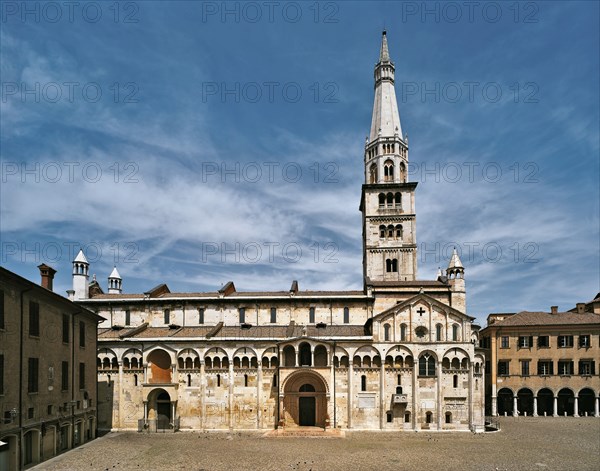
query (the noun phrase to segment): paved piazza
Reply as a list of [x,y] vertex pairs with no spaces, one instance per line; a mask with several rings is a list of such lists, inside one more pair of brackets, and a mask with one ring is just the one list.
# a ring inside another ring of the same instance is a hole
[[111,433],[77,449],[37,466],[35,470],[192,470],[196,471],[241,470],[370,470],[471,470],[475,471],[534,470],[597,471],[600,467],[600,418],[501,418],[501,432],[483,434],[410,432],[398,433],[348,432],[345,439],[293,438],[263,438],[259,435],[250,433],[203,433],[181,432],[174,434]]

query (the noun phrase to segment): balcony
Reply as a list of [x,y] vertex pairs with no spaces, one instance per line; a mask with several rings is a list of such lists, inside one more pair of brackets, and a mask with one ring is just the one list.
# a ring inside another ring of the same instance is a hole
[[407,394],[393,394],[392,396],[392,400],[393,404],[404,404],[408,403],[408,398]]

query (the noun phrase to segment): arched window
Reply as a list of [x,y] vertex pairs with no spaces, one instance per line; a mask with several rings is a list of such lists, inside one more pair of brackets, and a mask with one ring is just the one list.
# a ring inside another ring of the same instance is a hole
[[380,224],[379,229],[380,238],[385,238],[386,231],[386,227],[385,225],[381,225]]
[[406,183],[406,168],[404,163],[402,162],[401,161],[399,168],[400,166],[400,181],[404,183],[405,181]]
[[313,385],[308,383],[303,385],[302,385],[299,390],[299,392],[315,392],[315,389]]
[[441,340],[442,342],[442,325],[438,324],[436,326],[436,341],[440,342]]
[[433,420],[433,416],[432,412],[428,411],[426,414],[426,423],[431,424]]
[[386,197],[387,206],[392,207],[393,205],[394,197],[392,193],[388,193]]
[[192,383],[191,376],[191,374],[188,374],[187,377],[187,386],[190,387],[191,387]]
[[396,239],[401,240],[402,240],[403,234],[402,225],[396,225],[395,228],[395,235]]
[[452,413],[450,412],[446,412],[445,417],[445,421],[448,425],[449,424],[452,422]]
[[248,375],[246,374],[244,374],[244,386],[247,387],[248,385]]
[[404,417],[404,422],[406,423],[410,423],[411,419],[410,418],[410,412],[405,412]]
[[397,192],[394,196],[394,203],[396,207],[400,207],[401,205],[401,193]]
[[370,166],[369,177],[369,181],[372,185],[373,184],[377,182],[377,168],[375,164],[374,164]]
[[423,354],[419,359],[419,376],[436,376],[435,365],[435,359],[428,354]]
[[387,228],[387,237],[391,239],[394,237],[394,226],[392,225],[388,225]]
[[384,327],[384,341],[390,341],[390,326],[389,324],[385,324]]
[[379,199],[379,205],[380,207],[384,207],[386,202],[386,198],[385,194],[381,193],[380,193],[378,197]]
[[134,386],[138,386],[138,375],[136,374],[134,374]]
[[454,324],[452,327],[452,340],[454,341],[458,341],[458,330],[459,328],[457,324]]
[[392,262],[392,272],[398,272],[398,261],[397,259],[393,259]]
[[361,378],[361,391],[366,391],[367,389],[367,380],[366,375],[362,375]]
[[349,317],[350,319],[349,309],[348,307],[344,307],[343,314],[343,322],[347,325],[350,321]]
[[390,259],[386,259],[386,272],[392,272],[392,260]]
[[384,180],[387,181],[393,181],[394,177],[394,165],[393,161],[389,160],[386,160],[384,164]]
[[406,326],[405,324],[401,324],[400,333],[400,340],[402,341],[406,341]]
[[458,375],[453,375],[453,388],[458,388]]

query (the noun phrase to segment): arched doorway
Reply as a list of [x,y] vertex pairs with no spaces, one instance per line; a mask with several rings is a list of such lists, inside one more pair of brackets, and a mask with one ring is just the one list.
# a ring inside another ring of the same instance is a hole
[[498,391],[497,398],[497,410],[499,415],[513,415],[513,394],[511,390],[507,388],[504,388]]
[[301,373],[291,375],[285,380],[284,391],[283,417],[287,426],[310,426],[325,427],[327,418],[327,393],[326,386],[321,376],[312,372],[299,372]]
[[559,416],[565,415],[572,416],[574,412],[574,393],[570,389],[564,388],[559,391],[558,395],[557,406],[558,410],[557,412]]
[[150,391],[148,398],[148,420],[150,424],[150,431],[168,430],[172,428],[173,418],[173,404],[170,396],[168,392],[161,388]]
[[532,416],[533,414],[533,393],[530,389],[522,388],[517,392],[518,400],[517,405],[519,415],[523,415]]
[[592,416],[594,415],[595,405],[595,395],[593,390],[588,388],[584,388],[579,392],[578,397],[578,406],[579,412],[577,413],[581,416],[586,416],[584,415]]

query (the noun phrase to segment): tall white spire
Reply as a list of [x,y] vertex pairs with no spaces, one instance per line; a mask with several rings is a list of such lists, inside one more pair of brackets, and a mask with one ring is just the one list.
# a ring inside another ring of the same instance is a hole
[[81,248],[73,262],[73,287],[71,295],[74,300],[85,299],[89,298],[89,263],[86,258],[82,249]]
[[379,61],[376,65],[374,74],[375,82],[375,94],[371,128],[369,138],[369,142],[373,142],[379,137],[386,137],[403,136],[401,126],[395,91],[394,84],[395,67],[390,58],[386,31],[383,31]]
[[112,271],[108,278],[108,294],[122,294],[122,279],[115,265]]

